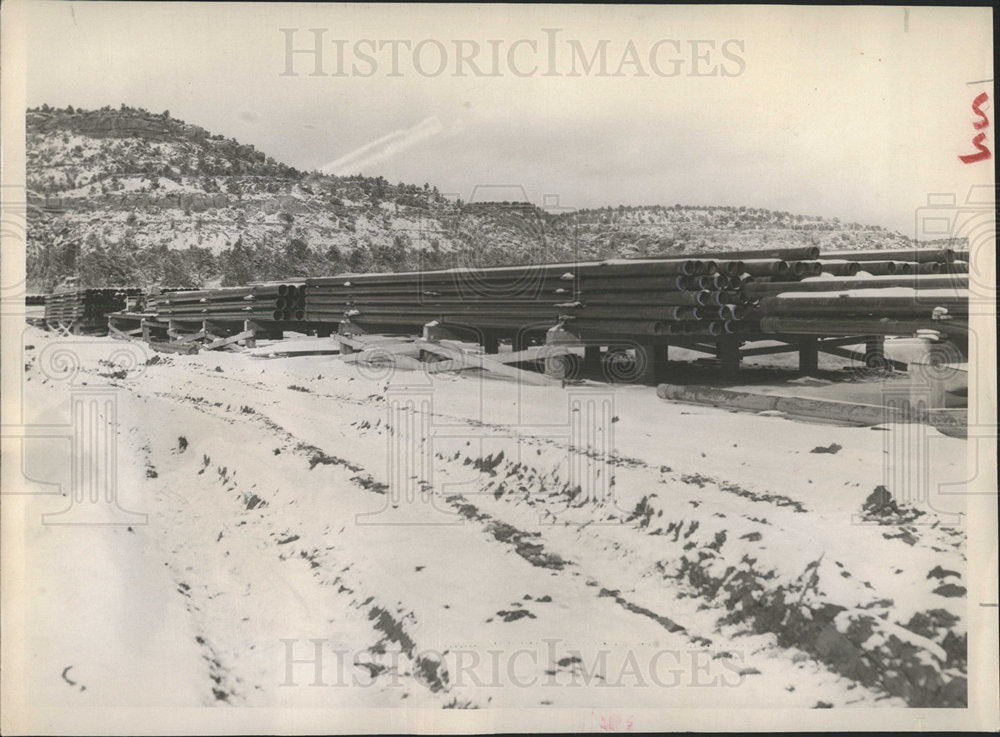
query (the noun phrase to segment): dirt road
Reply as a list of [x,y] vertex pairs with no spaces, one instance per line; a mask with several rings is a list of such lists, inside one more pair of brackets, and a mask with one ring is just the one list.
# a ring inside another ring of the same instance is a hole
[[[19,498],[31,568],[25,649],[27,688],[52,703],[293,706],[602,706],[619,710],[649,706],[726,706],[959,705],[965,702],[964,531],[956,516],[962,506],[916,501],[916,489],[965,479],[965,443],[920,425],[865,428],[827,425],[664,402],[647,386],[530,387],[477,375],[439,376],[346,366],[330,355],[264,359],[233,353],[128,358],[105,339],[61,339],[79,363],[72,381],[51,361],[58,339],[34,330],[27,338],[24,403],[33,422],[67,422],[70,393],[114,387],[118,454],[117,497],[121,507],[147,515],[145,524],[105,527],[40,524],[39,515],[66,507],[72,466],[55,470],[66,441],[25,443],[24,469],[42,495]],[[918,479],[898,473],[900,447],[913,448],[914,436],[932,439]]]

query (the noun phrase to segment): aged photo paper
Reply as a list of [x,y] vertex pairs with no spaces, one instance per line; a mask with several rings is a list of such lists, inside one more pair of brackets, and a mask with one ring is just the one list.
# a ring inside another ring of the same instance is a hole
[[991,7],[886,7],[116,2],[11,0],[0,5],[2,452],[0,468],[0,729],[4,734],[421,733],[710,731],[998,730],[994,20]]

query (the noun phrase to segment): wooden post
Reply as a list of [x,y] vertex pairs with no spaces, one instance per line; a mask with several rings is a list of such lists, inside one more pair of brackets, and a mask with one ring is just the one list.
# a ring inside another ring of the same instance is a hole
[[720,336],[716,341],[716,345],[717,357],[721,365],[724,374],[728,376],[737,376],[739,371],[741,358],[739,349],[740,343],[739,339],[735,336],[731,335]]
[[666,375],[669,353],[669,343],[661,342],[663,343],[657,343],[653,346],[654,366],[654,379],[659,380]]
[[586,345],[584,349],[584,361],[589,364],[597,364],[600,362],[601,354],[601,345]]
[[579,357],[567,351],[547,356],[544,360],[543,364],[545,376],[552,379],[560,380],[575,379],[579,371]]
[[657,346],[651,342],[644,342],[639,344],[635,348],[636,374],[634,382],[641,384],[651,384],[655,383],[658,369],[657,354]]
[[818,339],[814,337],[803,337],[799,339],[799,369],[801,373],[808,374],[815,374],[818,370]]
[[499,340],[497,334],[491,331],[485,332],[483,341],[484,351],[487,354],[499,354]]
[[891,370],[893,364],[885,362],[884,345],[884,336],[872,336],[867,339],[865,345],[865,354],[864,358],[866,366],[870,368],[884,368]]
[[250,335],[245,340],[245,347],[251,349],[256,347],[256,334],[255,332],[257,327],[255,323],[249,320],[244,320],[244,331],[249,331]]
[[[362,332],[357,326],[348,319],[346,319],[338,323],[337,332],[337,336],[342,336],[350,338]],[[354,353],[354,347],[344,340],[337,340],[341,355],[349,355]]]

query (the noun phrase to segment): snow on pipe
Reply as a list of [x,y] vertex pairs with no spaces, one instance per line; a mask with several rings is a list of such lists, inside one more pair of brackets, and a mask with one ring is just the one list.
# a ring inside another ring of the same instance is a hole
[[825,272],[835,276],[854,276],[861,270],[861,266],[858,262],[841,260],[830,260],[822,259],[818,262],[821,273]]
[[747,259],[742,262],[743,266],[743,272],[752,276],[762,276],[783,275],[791,273],[791,268],[788,261],[778,259]]
[[571,323],[572,329],[587,332],[609,334],[656,335],[665,335],[668,331],[668,325],[662,321],[606,320],[591,319],[573,319]]
[[712,252],[712,257],[718,259],[767,259],[790,260],[815,260],[819,255],[820,251],[818,247],[810,246],[806,247],[789,247],[783,248]]
[[761,321],[761,330],[765,333],[778,333],[790,335],[815,335],[824,336],[847,335],[893,335],[906,336],[929,329],[960,337],[968,335],[968,325],[965,321],[951,320],[946,321],[927,319],[920,320],[883,318],[875,320],[871,319],[784,317],[763,317]]
[[472,284],[479,281],[548,279],[559,278],[571,279],[613,274],[618,276],[679,275],[698,275],[706,272],[706,262],[698,259],[620,259],[595,262],[585,262],[508,267],[457,268],[443,270],[339,275],[331,277],[313,277],[305,280],[306,286],[345,286],[402,284],[418,282],[424,284],[449,283],[461,283]]
[[857,261],[895,261],[918,262],[938,262],[948,263],[956,260],[958,252],[950,248],[937,249],[914,248],[906,249],[865,250],[851,251],[834,251],[825,253],[824,257]]
[[[732,326],[748,316],[745,306],[755,297],[795,290],[796,281],[781,282],[781,276],[808,277],[835,270],[848,276],[860,268],[875,274],[894,275],[911,271],[932,274],[943,269],[939,262],[918,259],[910,252],[880,252],[880,258],[862,262],[833,258],[816,260],[813,250],[772,249],[767,251],[741,252],[739,259],[631,259],[580,264],[480,269],[455,269],[425,273],[350,275],[307,280],[302,284],[261,284],[215,290],[179,291],[150,296],[154,313],[170,318],[194,314],[217,320],[220,315],[246,317],[245,307],[233,304],[234,299],[250,301],[260,309],[272,304],[271,319],[291,321],[319,316],[330,321],[342,321],[344,310],[359,306],[371,321],[413,322],[429,314],[455,313],[455,317],[485,324],[550,318],[556,307],[572,309],[580,319],[604,320],[624,317],[625,322],[641,323],[669,321],[708,322],[702,326],[685,324],[669,328],[670,332],[705,331],[712,335],[746,329]],[[968,272],[968,262],[954,260],[945,268],[949,271]],[[473,298],[465,298],[461,289],[472,286]],[[538,285],[561,284],[567,287],[532,289]],[[898,255],[915,260],[897,261],[886,257]],[[341,298],[341,289],[351,294],[351,301]],[[451,283],[460,289],[449,293]],[[491,288],[498,293],[492,298],[488,293]],[[962,306],[953,304],[956,315]],[[704,313],[699,308],[716,308]]]
[[917,289],[964,288],[968,287],[968,276],[961,274],[955,275],[907,275],[861,276],[854,278],[845,278],[825,277],[794,282],[770,282],[756,281],[744,284],[743,293],[750,297],[760,297],[783,292],[828,291],[855,289],[874,289],[904,287]]
[[886,296],[880,297],[858,296],[848,293],[829,296],[823,293],[808,293],[800,296],[793,293],[763,298],[759,308],[768,316],[814,314],[818,315],[868,313],[877,315],[922,317],[928,316],[938,307],[946,308],[950,314],[968,315],[969,306],[968,293],[940,295],[935,292],[922,292],[912,296]]

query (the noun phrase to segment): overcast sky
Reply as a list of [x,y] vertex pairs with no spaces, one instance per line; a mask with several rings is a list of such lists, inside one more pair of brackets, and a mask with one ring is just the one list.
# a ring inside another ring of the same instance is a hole
[[[762,207],[880,225],[914,235],[914,212],[931,193],[957,192],[961,201],[971,184],[992,181],[993,161],[964,165],[957,156],[975,153],[972,98],[992,89],[992,21],[989,9],[650,7],[308,5],[38,2],[30,4],[27,104],[93,108],[124,103],[171,115],[250,144],[298,168],[384,176],[391,181],[428,182],[466,199],[512,199],[522,188],[530,201],[573,207],[631,204],[708,204]],[[287,37],[295,49],[314,49],[313,28],[321,29],[321,76],[316,76],[315,53],[295,54],[288,74]],[[992,152],[992,101],[983,107],[990,120],[985,143]],[[603,38],[607,61],[603,73],[598,53]]]

